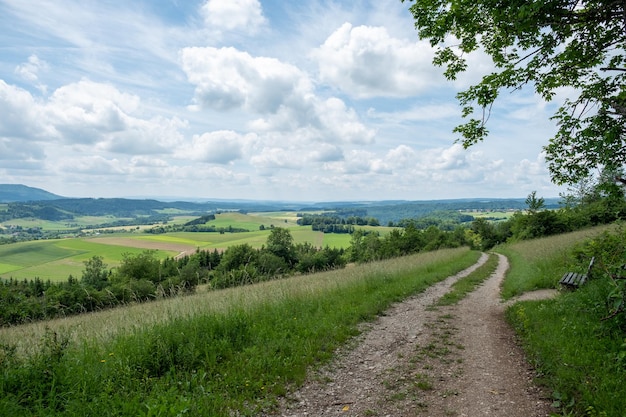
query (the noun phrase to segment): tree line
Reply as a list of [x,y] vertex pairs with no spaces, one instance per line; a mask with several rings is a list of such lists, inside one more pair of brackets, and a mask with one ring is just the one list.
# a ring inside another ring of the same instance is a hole
[[289,229],[273,227],[265,244],[259,249],[247,244],[232,245],[222,252],[197,250],[194,254],[176,258],[158,259],[155,251],[145,251],[137,255],[125,254],[120,265],[109,269],[101,257],[95,256],[86,262],[81,278],[70,277],[64,282],[54,283],[36,278],[32,280],[0,280],[0,299],[4,300],[0,313],[0,322],[3,326],[109,308],[131,302],[140,302],[193,292],[198,284],[206,284],[215,289],[249,284],[296,274],[304,274],[344,267],[349,262],[369,262],[444,248],[467,246],[477,250],[488,250],[500,243],[541,237],[612,222],[626,217],[626,201],[621,187],[608,188],[604,185],[590,188],[581,198],[566,197],[564,206],[556,210],[546,210],[544,199],[531,192],[526,201],[527,210],[517,212],[506,221],[491,222],[483,218],[477,218],[469,224],[459,224],[451,229],[430,225],[424,228],[420,219],[401,221],[402,225],[383,235],[376,231],[352,230],[349,248],[343,249],[326,247],[318,248],[309,243],[295,243]]
[[346,264],[343,250],[334,248],[318,248],[308,243],[295,244],[289,230],[277,227],[272,229],[265,245],[258,250],[247,244],[230,246],[224,252],[198,250],[193,254],[175,258],[171,257],[159,260],[155,251],[148,250],[136,255],[124,254],[120,265],[110,269],[99,255],[85,261],[81,278],[70,277],[64,282],[45,281],[38,278],[21,280],[0,280],[0,298],[3,302],[0,308],[0,327],[105,309],[133,302],[143,302],[193,292],[198,284],[207,284],[216,289],[258,282],[295,273],[307,273],[342,267]]

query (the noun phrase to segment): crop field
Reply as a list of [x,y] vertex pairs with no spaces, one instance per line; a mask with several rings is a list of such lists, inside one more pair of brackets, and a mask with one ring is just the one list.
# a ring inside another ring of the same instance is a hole
[[[295,212],[283,212],[244,214],[231,212],[216,215],[216,219],[207,224],[226,228],[231,227],[251,230],[249,232],[233,233],[176,232],[162,234],[152,234],[144,233],[136,226],[132,226],[133,232],[105,234],[90,237],[32,241],[0,246],[0,278],[31,279],[36,277],[46,280],[58,281],[67,279],[69,275],[80,277],[84,268],[84,262],[94,256],[100,256],[109,267],[116,267],[123,258],[123,253],[138,254],[145,250],[156,250],[158,259],[185,253],[192,253],[196,250],[224,250],[230,246],[246,244],[258,249],[265,244],[273,226],[288,228],[293,237],[295,243],[309,243],[318,247],[348,248],[351,237],[347,234],[325,234],[321,232],[312,231],[310,227],[301,227],[296,224],[297,217]],[[82,218],[71,223],[75,226],[76,222],[110,222],[118,220],[109,216]],[[35,221],[30,227],[36,225],[57,230],[61,227],[70,227],[60,222],[49,222]],[[182,224],[194,218],[190,216],[176,216],[169,224]],[[382,235],[388,231],[386,227],[368,228],[378,230]],[[266,230],[259,230],[262,224]],[[129,229],[123,226],[115,229]],[[153,227],[147,225],[142,228]]]
[[466,211],[460,213],[464,215],[469,215],[478,218],[486,218],[490,220],[497,221],[502,221],[507,220],[514,215],[515,211]]
[[[136,254],[140,253],[146,248],[120,245],[109,245],[93,241],[90,239],[74,238],[71,239],[33,241],[0,246],[0,277],[4,278],[27,279],[38,277],[45,280],[49,279],[53,281],[64,280],[70,275],[80,277],[84,268],[83,262],[96,255],[103,257],[104,262],[111,266],[117,265],[123,258],[123,253]],[[159,250],[156,257],[163,258],[169,256],[174,256],[179,253],[174,250]]]
[[80,216],[71,220],[53,221],[29,218],[21,219],[14,219],[3,223],[4,226],[19,226],[25,228],[40,228],[45,231],[59,231],[74,230],[78,228],[83,228],[87,226],[97,226],[101,224],[110,223],[114,221],[125,220],[130,220],[130,218],[121,218],[110,216]]

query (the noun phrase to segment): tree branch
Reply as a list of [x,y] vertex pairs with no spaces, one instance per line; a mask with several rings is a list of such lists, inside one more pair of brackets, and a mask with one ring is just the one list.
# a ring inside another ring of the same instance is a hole
[[621,71],[626,72],[626,68],[608,67],[601,67],[600,70],[605,71]]

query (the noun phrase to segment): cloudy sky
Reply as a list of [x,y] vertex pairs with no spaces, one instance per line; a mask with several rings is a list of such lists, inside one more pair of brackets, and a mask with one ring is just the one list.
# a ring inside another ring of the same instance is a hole
[[480,54],[470,57],[470,70],[456,82],[446,82],[441,69],[432,66],[433,51],[428,43],[418,40],[407,4],[396,0],[132,0],[0,0],[0,183],[22,183],[66,196],[89,197],[183,197],[318,201],[399,199],[414,200],[478,197],[524,197],[535,190],[543,197],[557,197],[560,190],[551,184],[541,150],[556,129],[549,120],[554,108],[529,92],[504,93],[492,112],[489,140],[466,151],[456,143],[452,129],[462,121],[455,93],[479,79],[480,74],[490,69],[490,61]]

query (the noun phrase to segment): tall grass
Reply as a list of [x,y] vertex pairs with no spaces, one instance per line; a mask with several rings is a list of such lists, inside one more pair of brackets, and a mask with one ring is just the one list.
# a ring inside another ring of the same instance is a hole
[[[519,333],[529,357],[539,371],[541,381],[552,395],[555,407],[565,416],[623,416],[626,409],[626,330],[622,321],[613,319],[604,320],[608,313],[607,298],[611,289],[609,279],[598,274],[577,291],[563,291],[554,299],[542,301],[528,301],[517,303],[507,310],[507,317]],[[565,271],[586,268],[585,262],[576,261],[571,253],[572,246],[588,237],[599,234],[601,228],[585,232],[573,233],[560,236],[515,244],[499,249],[511,258],[511,269],[507,279],[515,282],[504,283],[510,294],[538,287],[554,287]]]
[[35,350],[27,350],[25,345],[13,345],[19,329],[2,329],[0,347],[0,415],[62,415],[101,416],[128,415],[163,416],[188,415],[225,416],[230,415],[251,416],[272,407],[277,397],[304,380],[307,369],[329,359],[337,347],[358,333],[358,323],[374,318],[392,304],[474,263],[480,254],[462,249],[424,254],[319,274],[288,279],[126,308],[90,316],[69,326],[63,321],[49,323],[47,327],[25,327],[40,337]]
[[571,248],[576,243],[600,234],[604,231],[613,229],[615,226],[601,226],[569,233],[538,239],[522,241],[512,244],[498,246],[494,250],[507,256],[511,267],[502,286],[502,298],[508,299],[526,292],[541,289],[558,288],[558,280],[574,266],[580,268],[579,272],[585,272],[586,265],[577,265],[571,254]]

